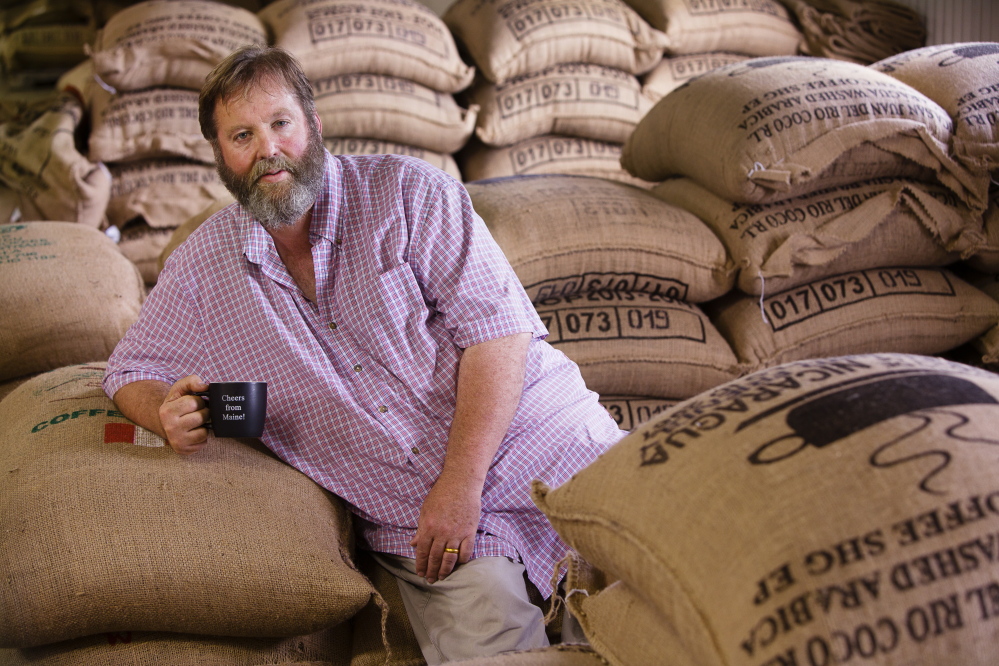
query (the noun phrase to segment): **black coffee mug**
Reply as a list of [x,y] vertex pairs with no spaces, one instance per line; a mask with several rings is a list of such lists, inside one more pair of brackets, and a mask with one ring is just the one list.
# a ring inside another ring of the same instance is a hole
[[207,398],[210,418],[209,422],[205,424],[217,437],[258,437],[262,434],[266,415],[267,382],[211,382],[208,391],[195,394]]

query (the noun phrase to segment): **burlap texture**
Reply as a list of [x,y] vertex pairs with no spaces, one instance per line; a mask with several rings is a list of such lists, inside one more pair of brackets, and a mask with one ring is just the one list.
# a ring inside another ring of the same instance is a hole
[[533,496],[561,536],[595,566],[619,577],[680,635],[710,654],[710,660],[674,651],[669,659],[689,658],[700,666],[793,663],[843,663],[863,652],[880,665],[925,664],[993,665],[996,632],[991,601],[997,590],[994,533],[999,520],[999,494],[996,489],[996,432],[999,427],[999,381],[993,373],[924,356],[885,354],[805,360],[758,372],[694,397],[642,426],[556,490],[536,482]]
[[650,71],[642,77],[642,92],[651,102],[656,102],[691,79],[705,73],[723,66],[747,60],[751,56],[721,51],[684,55],[666,56]]
[[374,561],[366,551],[357,551],[357,563],[360,571],[368,578],[378,595],[356,614],[352,621],[352,642],[350,666],[425,666],[426,662],[414,633],[395,577]]
[[985,240],[983,246],[979,248],[973,256],[968,258],[967,263],[976,269],[982,271],[999,273],[999,185],[991,187],[989,205],[983,217]]
[[0,402],[0,468],[0,533],[5,534],[0,567],[7,574],[0,590],[0,646],[29,647],[108,632],[145,631],[256,638],[304,636],[348,620],[371,598],[372,587],[350,562],[350,518],[342,502],[291,467],[265,452],[255,440],[214,439],[195,456],[179,456],[152,434],[129,423],[102,391],[103,363],[55,369],[24,384]]
[[6,657],[0,649],[0,662],[7,666],[76,666],[82,664],[101,664],[105,666],[273,666],[279,664],[295,664],[299,666],[349,666],[350,624],[346,622],[310,635],[287,638],[240,638],[204,636],[158,632],[118,631],[64,641],[55,644],[9,651]]
[[640,15],[654,27],[665,32],[668,39],[667,54],[690,54],[717,51],[731,51],[753,56],[791,55],[796,53],[802,37],[785,7],[776,0],[755,0],[751,2],[691,2],[687,0],[626,0]]
[[6,34],[0,35],[0,61],[8,73],[27,70],[51,68],[69,68],[86,59],[84,46],[92,41],[96,28],[91,24],[75,24],[65,23],[61,25],[31,25],[18,28]]
[[77,150],[74,137],[84,115],[81,102],[70,95],[60,95],[23,110],[15,119],[6,119],[0,123],[0,182],[18,192],[28,208],[39,213],[38,219],[73,222],[96,228],[103,227],[112,184],[112,177],[105,166],[91,162]]
[[652,104],[641,92],[641,85],[635,76],[621,70],[590,64],[567,63],[552,65],[537,72],[521,75],[498,85],[482,79],[473,88],[470,99],[481,108],[475,132],[481,141],[492,146],[510,145],[526,139],[549,134],[586,138],[601,141],[623,144]]
[[270,31],[273,45],[284,48],[298,57],[307,76],[314,81],[342,74],[369,73],[387,75],[414,81],[437,91],[452,93],[466,88],[472,81],[474,69],[463,62],[451,33],[440,17],[428,7],[416,0],[368,0],[362,3],[345,0],[275,0],[257,14]]
[[629,431],[663,411],[675,405],[680,400],[676,399],[657,398],[650,396],[627,396],[608,394],[600,395],[599,402],[608,412],[622,430]]
[[176,248],[187,239],[190,234],[212,215],[234,202],[234,198],[229,194],[211,202],[203,209],[190,217],[171,232],[170,238],[160,253],[157,263],[157,273],[162,270],[167,259]]
[[175,87],[200,90],[206,76],[227,55],[241,46],[252,44],[267,45],[266,28],[256,14],[243,8],[209,0],[145,0],[116,12],[98,32],[90,51],[95,73],[104,82],[120,92],[155,87]]
[[653,294],[607,290],[565,298],[547,298],[538,301],[535,308],[549,332],[547,341],[575,362],[588,388],[600,394],[642,395],[668,399],[684,399],[738,376],[741,372],[732,349],[702,310],[695,305]]
[[607,663],[598,653],[588,646],[568,644],[569,645],[554,645],[544,648],[515,652],[506,653],[492,657],[484,657],[454,662],[463,666],[602,666]]
[[140,218],[127,223],[121,230],[121,235],[118,246],[122,254],[132,262],[138,269],[145,283],[151,286],[157,282],[160,269],[160,258],[173,237],[177,227],[152,227]]
[[948,155],[952,121],[946,111],[919,91],[886,75],[861,65],[821,58],[781,57],[755,59],[714,69],[662,98],[640,122],[624,147],[621,164],[634,175],[655,182],[674,176],[687,176],[725,200],[742,203],[769,203],[860,180],[881,177],[909,177],[913,167],[928,170],[928,178],[945,185],[972,209],[984,210],[986,194],[982,181]]
[[324,138],[324,145],[331,154],[375,155],[392,154],[406,155],[419,158],[444,171],[458,180],[462,180],[462,175],[453,155],[424,149],[409,145],[367,137],[347,137],[337,136]]
[[553,175],[516,177],[468,183],[466,187],[476,208],[535,303],[550,296],[570,296],[598,290],[621,290],[650,293],[695,303],[712,299],[731,290],[734,278],[731,263],[721,241],[693,214],[659,200],[640,189],[607,180],[586,177]]
[[181,159],[168,160],[160,159],[150,159],[111,165],[110,170],[114,179],[106,215],[110,223],[123,229],[130,221],[142,218],[151,227],[173,229],[201,211],[214,201],[231,196],[219,179],[215,166]]
[[474,104],[468,110],[458,106],[451,94],[437,91],[410,80],[380,74],[342,74],[312,81],[316,94],[316,109],[322,123],[324,136],[369,138],[399,143],[441,153],[453,153],[465,145],[475,128],[478,110]]
[[871,67],[903,82],[918,90],[941,106],[955,120],[951,150],[954,156],[970,168],[984,173],[983,177],[988,180],[987,172],[999,170],[999,119],[996,114],[999,101],[999,42],[973,42],[931,46],[908,51],[874,63]]
[[549,0],[527,3],[516,0],[456,0],[444,13],[443,20],[466,50],[482,74],[492,83],[502,83],[517,76],[539,71],[559,63],[590,63],[622,70],[635,75],[648,71],[659,61],[668,42],[664,34],[652,28],[621,0],[585,0],[569,5]]
[[70,364],[106,360],[127,329],[137,318],[145,293],[140,274],[108,237],[94,229],[78,224],[58,222],[30,222],[0,226],[0,300],[3,316],[0,320],[0,381],[51,370]]
[[473,138],[458,157],[465,181],[473,181],[512,176],[531,175],[574,175],[605,179],[647,189],[655,184],[634,177],[622,168],[620,162],[622,144],[599,141],[581,138],[552,135],[545,135],[521,141],[507,147],[497,148],[488,146]]
[[736,285],[748,294],[774,293],[833,274],[888,265],[941,266],[972,255],[984,241],[980,214],[973,213],[944,187],[896,179],[878,179],[824,190],[772,204],[735,204],[721,199],[688,178],[669,179],[652,189],[651,193],[698,216],[722,239],[739,272]]
[[89,136],[89,158],[96,162],[117,162],[161,158],[183,158],[211,164],[215,161],[211,146],[201,133],[198,117],[198,92],[184,89],[152,88],[139,91],[118,93],[113,95],[94,83],[91,94],[91,130]]
[[939,354],[970,341],[999,324],[999,304],[946,269],[892,267],[857,271],[828,277],[760,298],[733,293],[711,304],[709,316],[741,361],[754,368],[809,358],[875,352],[896,352],[920,354]]

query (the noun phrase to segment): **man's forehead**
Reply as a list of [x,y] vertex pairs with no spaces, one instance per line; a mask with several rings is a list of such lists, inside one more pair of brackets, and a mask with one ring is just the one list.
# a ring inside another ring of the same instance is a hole
[[[298,100],[289,86],[282,81],[273,77],[259,79],[241,89],[221,98],[215,109],[216,117],[223,108],[227,112],[232,111],[234,105],[248,102],[253,97],[257,103],[271,99],[277,101],[286,100],[288,107],[292,110],[302,110]],[[264,96],[263,101],[259,96]]]

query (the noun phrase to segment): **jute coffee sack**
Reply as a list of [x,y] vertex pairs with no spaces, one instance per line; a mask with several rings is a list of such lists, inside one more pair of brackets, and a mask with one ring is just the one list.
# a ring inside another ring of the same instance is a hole
[[493,657],[482,657],[459,661],[462,666],[604,666],[606,662],[599,653],[588,646],[580,644],[558,644],[543,648],[504,653]]
[[744,293],[758,295],[782,290],[832,274],[887,265],[942,266],[971,256],[984,241],[981,217],[962,204],[953,193],[943,187],[890,178],[872,180],[823,190],[771,204],[735,204],[721,199],[688,178],[666,180],[651,190],[653,194],[698,216],[721,238],[739,270],[737,285]]
[[583,63],[562,63],[549,66],[537,72],[520,75],[498,85],[481,79],[472,90],[471,99],[481,108],[475,134],[485,143],[492,146],[507,146],[532,137],[550,134],[580,137],[623,144],[640,120],[652,108],[652,102],[641,94],[641,85],[635,76],[624,71],[602,66]]
[[350,666],[425,666],[426,662],[412,628],[399,588],[398,580],[374,560],[367,551],[359,550],[356,555],[358,568],[370,581],[376,591],[370,602],[351,619],[352,637]]
[[440,153],[453,153],[465,145],[475,128],[478,108],[474,105],[467,109],[460,107],[451,94],[437,91],[410,80],[387,75],[355,73],[332,76],[312,81],[316,96],[316,109],[322,123],[324,134],[333,137],[369,138],[409,145]]
[[81,664],[117,664],[133,666],[231,666],[235,664],[250,666],[272,666],[278,664],[295,664],[301,666],[350,666],[350,625],[349,621],[309,635],[286,638],[235,638],[161,632],[117,631],[63,641],[53,644],[11,651],[6,661],[0,650],[0,662],[7,666],[70,666]]
[[999,512],[995,454],[999,424],[999,381],[996,374],[935,358],[900,353],[811,359],[762,370],[700,394],[642,426],[554,491],[536,482],[533,497],[566,542],[597,567],[620,578],[634,594],[655,609],[673,631],[654,632],[664,655],[697,666],[826,665],[847,663],[991,665],[995,657],[994,599],[998,569],[994,545]]
[[0,530],[6,536],[0,566],[9,576],[0,591],[0,646],[25,648],[107,632],[148,631],[253,638],[305,636],[348,620],[371,598],[372,587],[350,562],[351,522],[343,503],[302,474],[271,455],[255,440],[210,438],[207,446],[192,458],[175,454],[161,439],[127,421],[102,391],[103,363],[55,369],[24,384],[0,402],[0,465],[6,471],[0,484]]
[[635,177],[622,168],[620,162],[622,144],[575,137],[552,135],[542,135],[499,148],[488,146],[473,138],[459,156],[461,171],[466,181],[473,181],[512,176],[561,174],[602,178],[647,189],[655,184]]
[[684,399],[738,376],[740,369],[732,349],[705,314],[695,305],[654,294],[605,290],[570,297],[542,299],[534,306],[549,332],[547,341],[576,362],[588,387],[599,394],[641,395],[669,399]]
[[659,61],[668,42],[664,34],[652,28],[633,10],[620,0],[584,0],[568,3],[562,0],[458,0],[447,8],[443,19],[486,78],[494,83],[502,83],[517,76],[539,71],[557,63],[590,63],[623,70],[635,75],[648,71]]
[[999,169],[999,42],[973,42],[931,46],[913,50],[876,62],[871,67],[908,84],[932,99],[948,112],[954,120],[952,151],[956,158],[972,169],[987,172]]
[[731,290],[734,280],[733,266],[720,240],[699,218],[682,209],[663,202],[640,189],[599,178],[554,175],[516,177],[467,183],[466,187],[477,212],[484,220],[535,304],[551,296],[570,296],[600,290],[639,291],[694,303],[710,300]]
[[226,56],[243,45],[267,45],[266,28],[256,14],[240,7],[209,0],[146,0],[115,13],[98,33],[90,50],[95,73],[102,81],[119,91],[138,90],[151,87],[176,87],[200,90],[206,75]]
[[662,98],[694,77],[723,66],[748,60],[751,56],[721,51],[685,55],[665,56],[654,68],[641,78],[643,95],[653,102],[657,102]]
[[151,226],[157,228],[175,228],[216,200],[231,196],[219,179],[214,166],[179,159],[171,160],[152,159],[118,164],[109,167],[113,177],[113,185],[106,215],[110,223],[123,229],[129,221],[142,218]]
[[[35,375],[26,375],[13,379],[0,381],[0,401],[19,386],[33,377]],[[3,663],[1,659],[0,663]]]
[[137,267],[146,285],[154,285],[157,281],[160,270],[160,258],[176,232],[177,227],[152,227],[140,217],[127,222],[121,229],[118,246],[122,254]]
[[419,158],[440,169],[459,180],[463,177],[454,158],[451,154],[442,153],[396,142],[366,137],[342,137],[338,136],[324,138],[324,145],[331,154],[377,155],[388,154],[400,154]]
[[615,421],[620,429],[629,431],[661,412],[675,405],[680,400],[645,396],[601,395],[599,402],[609,413]]
[[189,237],[192,232],[211,216],[234,202],[234,198],[229,193],[211,202],[203,209],[189,218],[172,231],[169,239],[161,252],[157,262],[157,273],[161,272],[167,259],[173,251]]
[[106,167],[90,161],[78,151],[74,137],[85,112],[79,100],[69,94],[61,94],[56,97],[26,108],[14,119],[7,118],[0,122],[0,182],[19,193],[21,199],[40,215],[39,219],[73,222],[96,228],[104,227],[106,209],[109,201],[112,178]]
[[777,201],[861,179],[910,176],[913,167],[928,170],[929,176],[948,187],[972,208],[984,209],[984,197],[979,180],[947,154],[953,122],[945,110],[917,90],[885,74],[857,64],[817,57],[757,58],[718,68],[694,79],[662,98],[640,122],[624,147],[621,164],[632,174],[653,182],[679,175],[690,177],[719,196],[735,202],[762,203]]
[[137,318],[145,293],[140,274],[109,238],[95,229],[74,223],[44,221],[0,225],[0,309],[5,313],[0,320],[0,381],[46,371],[71,364],[106,360],[127,329]]
[[668,39],[667,54],[689,54],[716,51],[732,51],[754,56],[793,55],[797,52],[802,37],[785,7],[776,0],[754,0],[750,2],[735,2],[720,0],[709,0],[705,2],[692,2],[688,0],[624,0],[655,28],[665,32]]
[[991,188],[989,205],[983,217],[984,230],[986,238],[984,245],[978,249],[976,253],[967,260],[968,264],[980,271],[999,273],[999,183]]
[[270,31],[274,45],[284,48],[298,57],[307,76],[314,81],[341,74],[366,73],[382,74],[411,80],[438,91],[453,93],[466,88],[472,81],[474,70],[461,59],[453,36],[439,16],[427,6],[416,0],[368,0],[362,3],[345,0],[274,0],[257,14]]
[[89,156],[92,161],[109,163],[157,158],[179,157],[214,164],[214,154],[208,141],[202,136],[198,120],[198,91],[169,88],[152,88],[140,91],[118,93],[113,95],[95,84],[90,95],[92,126],[89,138]]
[[64,25],[34,25],[22,27],[6,34],[0,35],[0,61],[8,73],[51,68],[70,68],[87,58],[83,47],[92,41],[96,30],[92,24]]
[[999,324],[999,303],[947,270],[935,268],[886,267],[835,275],[759,298],[733,292],[711,304],[709,316],[741,361],[754,368],[807,358],[871,352],[894,352],[924,354],[942,353],[972,340]]

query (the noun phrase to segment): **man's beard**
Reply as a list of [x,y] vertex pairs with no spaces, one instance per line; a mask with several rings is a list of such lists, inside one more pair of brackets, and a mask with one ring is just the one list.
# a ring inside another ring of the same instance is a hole
[[[300,159],[296,160],[281,156],[263,159],[257,162],[245,176],[238,175],[224,163],[220,151],[216,150],[216,164],[220,179],[235,198],[265,229],[274,230],[291,225],[301,218],[315,202],[324,181],[325,169],[325,149],[317,130],[312,130],[307,147]],[[292,177],[284,182],[272,183],[258,182],[259,177],[277,170],[287,170]]]

